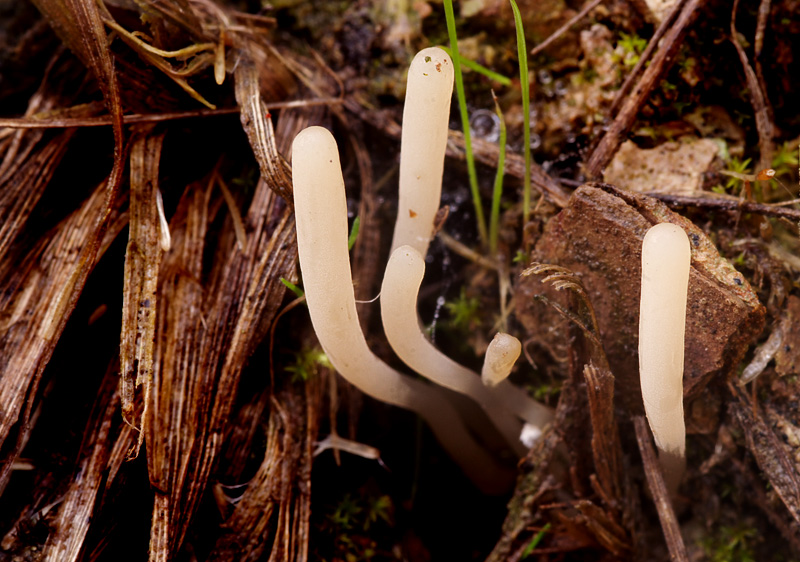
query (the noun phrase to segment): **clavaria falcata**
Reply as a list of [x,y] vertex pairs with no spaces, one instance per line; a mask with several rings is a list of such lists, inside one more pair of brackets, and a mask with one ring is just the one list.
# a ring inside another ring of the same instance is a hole
[[688,284],[691,257],[690,243],[683,229],[671,223],[661,223],[648,230],[642,243],[642,274],[639,328],[639,358],[641,391],[646,414],[654,437],[667,486],[673,496],[676,492],[685,468],[685,428],[683,402],[684,341]]
[[[487,352],[488,378],[499,383],[494,387],[483,385],[480,376],[451,360],[434,348],[420,331],[416,310],[417,293],[424,274],[424,262],[439,204],[453,80],[451,59],[440,48],[422,50],[411,64],[403,125],[400,180],[399,211],[393,239],[393,253],[387,268],[381,295],[382,316],[387,337],[400,358],[413,369],[440,384],[474,398],[517,454],[525,452],[518,439],[523,421],[541,427],[552,419],[552,410],[541,405],[505,380],[516,358],[508,344],[516,338],[506,335]],[[486,491],[506,490],[513,474],[495,462],[491,454],[474,440],[457,411],[440,388],[401,374],[371,353],[358,321],[349,262],[346,199],[337,146],[330,132],[320,127],[310,127],[297,135],[292,148],[292,168],[299,257],[307,303],[315,332],[332,365],[341,375],[365,393],[376,399],[417,412],[430,426],[439,441],[476,484]]]

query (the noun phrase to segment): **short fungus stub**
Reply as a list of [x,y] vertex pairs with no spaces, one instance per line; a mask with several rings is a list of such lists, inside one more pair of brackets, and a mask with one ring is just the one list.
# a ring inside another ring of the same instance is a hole
[[649,229],[644,238],[642,248],[642,274],[639,328],[639,352],[640,380],[645,411],[655,440],[668,489],[675,495],[685,467],[685,426],[683,404],[684,342],[688,285],[691,257],[690,242],[684,230],[678,226],[670,223],[661,223]]

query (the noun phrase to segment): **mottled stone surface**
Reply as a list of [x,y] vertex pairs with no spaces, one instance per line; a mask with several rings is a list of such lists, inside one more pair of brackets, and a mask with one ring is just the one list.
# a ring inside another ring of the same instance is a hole
[[[532,261],[559,265],[579,274],[594,307],[604,347],[613,373],[617,379],[618,405],[637,411],[642,409],[638,375],[638,325],[641,267],[641,245],[645,232],[658,222],[673,222],[686,230],[692,246],[692,268],[690,272],[686,335],[684,392],[687,397],[696,397],[715,375],[729,372],[738,362],[753,339],[757,337],[764,325],[765,310],[745,278],[720,256],[713,244],[703,232],[689,221],[652,198],[599,185],[584,185],[574,193],[568,206],[549,222],[532,255]],[[542,294],[563,305],[567,304],[566,295],[542,284],[536,276],[521,278],[516,288],[517,314],[532,339],[562,358],[568,344],[566,321],[551,307],[534,299],[534,295]]]

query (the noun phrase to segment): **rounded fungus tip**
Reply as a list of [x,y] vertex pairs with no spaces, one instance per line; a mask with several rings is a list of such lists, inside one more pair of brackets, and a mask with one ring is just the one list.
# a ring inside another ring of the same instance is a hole
[[645,412],[654,437],[669,490],[674,493],[680,481],[685,454],[685,425],[683,407],[683,380],[686,309],[691,256],[690,242],[684,230],[675,224],[661,223],[648,230],[642,243],[642,277],[639,328],[639,351],[640,381]]
[[509,376],[514,365],[521,353],[521,342],[515,337],[505,333],[497,333],[489,345],[487,349],[481,374],[481,378],[484,385],[491,387],[495,386]]

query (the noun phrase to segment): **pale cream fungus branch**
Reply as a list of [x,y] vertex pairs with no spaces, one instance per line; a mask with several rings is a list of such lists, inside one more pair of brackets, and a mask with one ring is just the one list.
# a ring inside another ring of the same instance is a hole
[[440,204],[443,172],[453,85],[453,65],[448,55],[441,48],[434,47],[421,50],[413,59],[408,73],[407,86],[402,125],[399,185],[398,213],[391,250],[409,244],[425,257],[433,231],[434,220]]
[[347,243],[348,235],[347,212],[344,185],[336,141],[325,128],[312,127],[303,131],[295,138],[292,149],[292,167],[298,250],[304,288],[312,324],[322,347],[338,372],[363,392],[379,400],[416,412],[427,422],[442,445],[476,484],[486,491],[501,491],[507,487],[509,476],[467,432],[457,412],[438,388],[403,375],[387,365],[370,351],[359,324],[356,308]]
[[671,223],[661,223],[651,228],[645,235],[642,247],[642,274],[639,328],[639,358],[641,390],[646,413],[659,453],[659,458],[670,495],[675,496],[685,468],[685,427],[683,407],[683,381],[685,324],[689,273],[691,258],[690,242],[683,229]]
[[[417,250],[407,245],[394,250],[386,267],[380,298],[383,327],[390,345],[401,360],[419,374],[445,387],[470,397],[480,405],[511,447],[519,454],[524,454],[525,449],[519,440],[522,425],[516,416],[541,428],[553,418],[551,410],[527,396],[523,391],[506,382],[495,388],[488,388],[482,382],[478,374],[460,365],[436,349],[426,338],[420,329],[417,314],[417,299],[425,268],[424,260]],[[503,378],[507,377],[519,352],[512,358],[507,349],[495,346],[487,354],[487,362],[491,364],[490,370],[496,371],[505,369],[505,374],[495,374]],[[504,334],[500,340],[509,343],[509,338],[519,343],[514,337]]]

